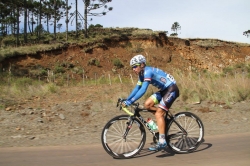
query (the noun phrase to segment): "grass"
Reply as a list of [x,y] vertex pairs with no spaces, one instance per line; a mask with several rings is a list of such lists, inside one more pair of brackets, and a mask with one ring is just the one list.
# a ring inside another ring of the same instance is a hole
[[[189,103],[193,103],[205,101],[213,101],[225,103],[228,105],[231,103],[244,101],[250,99],[250,87],[249,64],[245,64],[240,67],[241,74],[236,72],[232,73],[225,69],[222,73],[217,74],[208,72],[198,73],[185,73],[179,70],[175,70],[175,72],[171,73],[175,78],[180,89],[180,95],[179,99],[185,102]],[[97,90],[104,86],[108,88],[105,92],[109,91],[109,85],[111,84],[110,88],[115,87],[119,84],[126,88],[128,92],[124,92],[120,94],[118,94],[111,92],[113,95],[124,96],[128,95],[135,85],[137,80],[133,80],[134,84],[133,85],[130,77],[119,77],[119,75],[111,78],[107,75],[103,75],[98,78],[94,79],[74,79],[68,80],[62,77],[57,77],[55,81],[46,82],[23,77],[16,77],[0,73],[0,99],[23,100],[34,97],[34,96],[39,97],[45,96],[54,93],[60,93],[62,87],[82,87],[95,86]],[[145,94],[141,100],[145,100],[147,98],[157,90],[154,86],[150,86]],[[4,108],[7,104],[3,102],[0,102],[0,109]],[[234,72],[240,66],[236,65],[231,67]],[[99,93],[102,95],[102,92]]]
[[250,79],[248,75],[244,73],[240,74],[230,75],[225,75],[225,73],[216,74],[212,73],[190,73],[186,75],[178,71],[173,74],[180,88],[181,94],[181,100],[193,103],[198,102],[205,101],[203,100],[222,102],[226,103],[233,102],[238,102],[250,99]]
[[14,77],[6,76],[4,78],[2,74],[1,76],[2,78],[0,86],[0,98],[13,99],[27,99],[33,96],[44,96],[50,93],[55,93],[57,92],[59,88],[56,84],[52,83],[44,83],[37,80],[35,80],[28,78],[23,77],[19,78],[18,77]]
[[[83,52],[92,52],[93,48],[100,47],[106,47],[105,42],[109,43],[110,39],[135,38],[147,38],[158,37],[160,33],[166,33],[166,31],[154,31],[150,29],[142,29],[130,27],[122,28],[93,28],[89,29],[89,37],[85,39],[83,31],[78,31],[78,37],[76,37],[76,32],[72,31],[68,32],[68,39],[66,42],[66,32],[61,33],[57,33],[57,38],[55,41],[53,38],[54,35],[49,33],[42,33],[39,41],[36,36],[29,34],[27,35],[28,39],[28,43],[24,44],[23,37],[21,33],[19,37],[20,41],[20,46],[16,48],[16,39],[14,35],[9,35],[4,37],[0,35],[0,62],[6,58],[16,56],[36,54],[38,52],[49,51],[53,50],[62,49],[69,44],[78,45],[84,45]],[[218,39],[196,39],[187,39],[193,41],[197,40],[196,44],[203,47],[211,47],[220,46],[226,43],[233,43],[240,46],[250,46],[246,43],[240,43],[227,41],[223,41]],[[128,47],[132,52],[137,53],[144,51],[138,43],[134,49],[129,47]]]
[[89,31],[89,37],[87,38],[84,37],[84,33],[79,30],[78,37],[76,37],[76,33],[73,31],[68,32],[68,39],[66,42],[66,33],[57,33],[57,39],[53,41],[53,34],[43,33],[40,40],[39,40],[33,35],[28,34],[28,43],[24,45],[23,37],[24,36],[20,35],[20,46],[16,48],[15,36],[11,35],[4,37],[0,37],[0,62],[6,58],[17,56],[26,55],[36,54],[38,52],[50,51],[52,50],[63,49],[68,44],[72,44],[87,45],[83,51],[86,52],[90,51],[94,48],[99,47],[106,47],[103,41],[108,41],[112,38],[119,38],[128,37],[139,38],[144,37],[158,36],[159,33],[165,31],[153,31],[150,29],[128,28],[101,28],[93,29]]
[[29,46],[25,46],[15,47],[9,46],[1,47],[0,50],[0,61],[5,60],[3,59],[13,57],[17,56],[26,55],[36,54],[38,52],[53,50],[60,49],[58,48],[63,48],[63,44],[57,43],[53,44],[49,44],[51,45],[45,44],[38,44]]
[[196,41],[197,39],[197,42],[193,43],[199,46],[206,47],[211,47],[222,46],[228,43],[230,44],[234,44],[240,46],[249,46],[249,44],[247,43],[243,43],[231,41],[225,41],[217,39],[205,38],[202,39],[198,38],[191,38],[193,39],[189,39],[187,40]]

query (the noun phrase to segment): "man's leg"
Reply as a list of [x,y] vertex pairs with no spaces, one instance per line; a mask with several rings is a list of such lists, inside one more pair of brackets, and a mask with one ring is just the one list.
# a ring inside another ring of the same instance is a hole
[[144,107],[148,110],[152,110],[156,111],[155,115],[158,127],[159,133],[161,134],[165,134],[165,121],[164,116],[166,112],[166,111],[158,107],[158,108],[154,106],[155,104],[155,103],[151,97],[149,98],[145,101]]
[[154,106],[155,104],[155,103],[151,97],[150,97],[145,101],[144,105],[145,109],[155,111],[158,109]]
[[166,144],[165,133],[165,128],[166,126],[164,116],[165,114],[165,110],[161,109],[162,108],[157,108],[157,110],[155,114],[156,119],[159,133],[159,143],[162,144]]
[[166,142],[165,135],[165,121],[164,116],[166,112],[166,111],[158,107],[158,108],[154,106],[155,104],[155,102],[151,97],[149,98],[145,101],[144,107],[149,110],[153,110],[156,111],[155,114],[156,119],[159,133],[159,140],[158,144],[153,147],[150,147],[149,150],[156,151],[163,149],[167,144]]
[[155,115],[157,122],[159,134],[159,142],[154,146],[149,148],[149,150],[153,151],[157,151],[161,150],[165,148],[167,144],[165,137],[165,120],[164,118],[165,112],[166,111],[160,108],[157,108]]
[[165,121],[164,117],[165,113],[165,110],[161,109],[162,108],[157,108],[155,115],[157,123],[159,134],[165,134]]

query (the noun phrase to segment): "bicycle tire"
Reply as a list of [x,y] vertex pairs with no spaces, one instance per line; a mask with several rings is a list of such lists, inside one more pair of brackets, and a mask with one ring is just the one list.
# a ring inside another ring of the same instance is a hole
[[[166,134],[168,143],[170,149],[177,153],[190,153],[194,151],[199,147],[203,140],[204,134],[204,127],[202,122],[199,117],[192,113],[188,112],[180,112],[180,113],[175,114],[173,119],[169,122]],[[181,127],[185,129],[187,133],[185,135],[182,131],[176,124],[174,121],[176,121]]]
[[123,138],[123,136],[131,118],[129,115],[121,115],[116,117],[115,117],[108,122],[103,129],[101,137],[101,139],[103,147],[108,154],[115,158],[130,158],[138,154],[144,146],[146,141],[146,134],[145,129],[143,125],[139,120],[135,118],[132,125],[126,137],[126,139]]

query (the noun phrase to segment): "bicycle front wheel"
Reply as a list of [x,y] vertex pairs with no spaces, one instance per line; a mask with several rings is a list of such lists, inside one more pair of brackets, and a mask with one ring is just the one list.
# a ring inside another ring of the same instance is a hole
[[[176,114],[173,119],[169,122],[168,129],[167,133],[166,133],[169,145],[169,146],[174,152],[179,153],[188,153],[192,152],[197,149],[202,142],[203,141],[204,133],[204,127],[202,122],[199,118],[199,117],[192,113],[188,112],[182,112]],[[181,130],[182,127],[185,131]]]
[[134,118],[132,119],[130,116],[126,115],[120,115],[110,120],[105,126],[102,132],[101,138],[103,147],[108,154],[116,158],[129,158],[134,156],[139,153],[142,148],[144,147],[146,139],[146,134],[145,129],[143,125],[138,119]]

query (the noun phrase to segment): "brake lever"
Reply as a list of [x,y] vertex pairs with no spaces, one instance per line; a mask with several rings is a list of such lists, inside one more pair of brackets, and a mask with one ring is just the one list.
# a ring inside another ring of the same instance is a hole
[[120,98],[118,98],[117,105],[118,108],[120,102],[121,102],[122,99]]
[[122,107],[121,104],[122,100],[120,97],[117,102],[117,107],[120,106],[119,108],[121,111]]

